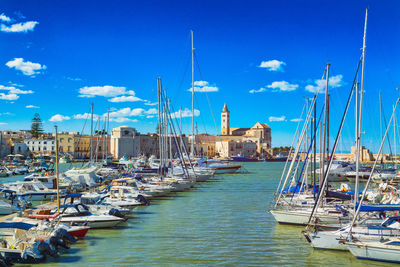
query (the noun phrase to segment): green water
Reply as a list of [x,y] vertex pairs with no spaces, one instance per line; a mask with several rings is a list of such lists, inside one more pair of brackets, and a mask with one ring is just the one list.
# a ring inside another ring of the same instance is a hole
[[44,266],[128,266],[132,265],[149,266],[213,266],[217,265],[230,266],[274,265],[293,266],[391,266],[375,262],[358,260],[347,252],[321,251],[312,249],[301,234],[302,227],[278,225],[267,211],[280,177],[284,163],[273,163],[258,162],[244,164],[249,174],[218,175],[209,182],[198,184],[191,191],[173,194],[169,197],[152,201],[150,206],[137,208],[128,222],[119,228],[104,230],[90,230],[86,238],[74,245],[58,259],[50,259]]

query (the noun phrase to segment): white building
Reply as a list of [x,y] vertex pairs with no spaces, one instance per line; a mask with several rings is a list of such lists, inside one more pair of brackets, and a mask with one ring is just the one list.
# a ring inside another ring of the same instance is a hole
[[216,141],[216,152],[220,157],[224,157],[226,158],[234,156],[239,156],[239,155],[247,157],[256,157],[257,155],[257,142],[247,141],[221,140],[223,141]]
[[119,159],[125,155],[129,157],[136,157],[141,154],[140,147],[140,136],[138,132],[134,128],[127,126],[121,126],[113,129],[111,134],[110,151],[112,155],[113,155],[115,159]]
[[16,154],[20,154],[26,156],[29,154],[29,148],[26,143],[14,143],[14,147],[13,152],[14,156]]
[[33,153],[38,154],[50,154],[55,153],[55,140],[53,139],[28,139],[24,141],[30,151]]

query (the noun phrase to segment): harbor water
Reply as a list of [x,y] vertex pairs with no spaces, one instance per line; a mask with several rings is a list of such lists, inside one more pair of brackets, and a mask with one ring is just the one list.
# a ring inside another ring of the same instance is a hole
[[128,222],[114,229],[100,230],[90,230],[85,239],[79,241],[57,259],[52,258],[40,266],[129,266],[133,265],[146,266],[213,266],[217,265],[230,266],[274,265],[293,266],[363,266],[390,266],[389,264],[358,260],[348,252],[342,252],[313,250],[301,234],[304,227],[277,224],[267,211],[270,205],[281,175],[284,163],[276,162],[255,162],[243,164],[248,173],[217,175],[207,183],[198,183],[191,191],[178,193],[151,201],[151,206],[137,207]]

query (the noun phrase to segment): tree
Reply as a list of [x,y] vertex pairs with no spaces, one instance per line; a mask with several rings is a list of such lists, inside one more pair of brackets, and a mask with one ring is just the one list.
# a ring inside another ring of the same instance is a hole
[[40,134],[44,133],[43,132],[43,124],[39,114],[37,113],[35,113],[31,123],[31,134],[32,134],[34,138],[38,138]]

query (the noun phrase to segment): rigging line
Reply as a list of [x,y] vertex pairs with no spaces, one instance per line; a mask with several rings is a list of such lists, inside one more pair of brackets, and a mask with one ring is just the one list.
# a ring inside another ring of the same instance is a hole
[[[307,153],[303,163],[301,171],[296,182],[296,186],[294,191],[291,197],[291,202],[293,199],[293,197],[298,187],[298,184],[303,173],[305,165],[306,165],[308,161],[308,157],[313,147],[313,142],[318,140],[315,139],[319,127],[316,127],[311,140]],[[324,110],[325,104],[322,107],[319,117],[317,125],[320,125],[322,116]],[[300,191],[301,193],[301,189],[300,187]]]
[[[305,131],[307,130],[305,126],[308,122],[309,121],[311,116],[311,112],[307,112],[306,119],[304,123],[303,128],[300,135],[299,136],[299,140],[296,146],[296,147],[293,158],[296,159],[298,155],[305,136]],[[274,206],[276,209],[282,196],[283,191],[288,181],[289,177],[292,173],[293,168],[296,162],[296,160],[292,160],[289,167],[288,171],[287,171],[285,180],[282,186],[279,194]],[[311,105],[315,105],[313,104],[316,103],[318,95],[320,91],[320,88],[318,88],[315,94],[316,97],[313,100]],[[325,67],[323,74],[321,79],[323,79],[326,73],[327,68]]]
[[[77,142],[75,145],[76,146],[78,146],[78,151],[79,149],[79,145],[80,145],[84,130],[86,126],[89,116],[87,116],[85,120],[84,124]],[[70,166],[72,166],[72,160],[70,163]],[[89,114],[91,109],[88,110],[90,111],[86,114]],[[83,160],[82,162],[82,167],[83,165]]]
[[[212,108],[208,95],[208,94],[206,91],[205,93],[208,103],[211,113],[212,117],[213,118],[217,134],[218,132],[219,134],[219,131],[214,114]],[[200,69],[199,63],[195,52],[194,54],[195,60],[200,76],[203,81],[204,79],[204,78]]]
[[[390,155],[392,155],[392,152],[391,145],[389,132],[387,138],[389,150]],[[383,121],[386,128],[387,126],[387,122],[385,114],[383,107],[383,104],[382,107],[382,111]],[[381,157],[381,162],[383,162],[383,153]]]
[[328,179],[328,175],[332,164],[338,141],[342,131],[343,126],[347,113],[352,97],[354,91],[359,69],[362,61],[362,56],[361,56],[357,67],[355,77],[354,77],[352,86],[350,91],[349,94],[346,105],[340,124],[335,140],[334,145],[331,151],[331,154],[327,163],[327,167],[322,180],[322,187],[320,183],[320,187],[317,196],[317,201],[315,202],[307,224],[306,230],[308,230],[310,223],[314,217],[316,209],[319,207],[321,201],[321,197],[323,193]]
[[[204,122],[204,118],[205,117],[201,116],[201,112],[199,116],[203,124],[204,129],[206,134],[208,134],[206,127],[205,120]],[[196,104],[200,110],[199,106],[198,99],[195,94],[195,98],[194,98],[196,102]],[[197,132],[197,137],[198,137],[200,142],[201,144],[203,140],[202,139]],[[196,128],[198,131],[197,122],[196,124]],[[195,139],[195,138],[194,136],[193,143]],[[196,135],[196,134],[194,135],[195,137]]]
[[185,66],[183,75],[179,84],[175,93],[175,95],[174,99],[176,100],[181,93],[181,91],[185,78],[186,75],[189,68],[189,67],[191,56],[188,57],[188,58]]
[[290,156],[292,152],[295,141],[296,143],[298,133],[301,123],[305,109],[306,105],[303,105],[303,108],[300,116],[300,120],[298,122],[296,130],[291,144],[286,162],[283,170],[279,184],[275,193],[274,194],[274,198],[278,195],[281,184],[283,180],[284,175],[286,172],[286,171]]

